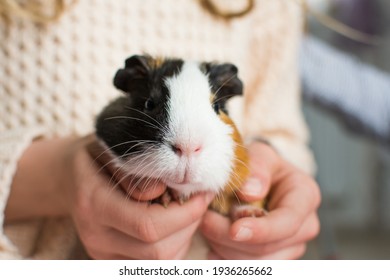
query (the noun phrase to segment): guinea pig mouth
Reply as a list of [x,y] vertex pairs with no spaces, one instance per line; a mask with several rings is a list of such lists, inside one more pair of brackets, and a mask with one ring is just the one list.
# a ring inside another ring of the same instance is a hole
[[168,187],[175,190],[176,191],[180,194],[186,196],[192,195],[192,194],[204,191],[211,191],[216,193],[219,192],[220,188],[218,187],[210,187],[209,184],[198,179],[193,177],[187,168],[186,171],[175,178],[171,178],[165,182]]
[[204,192],[204,191],[217,193],[221,190],[218,188],[211,188],[208,186],[201,183],[195,183],[192,182],[188,183],[168,183],[167,186],[172,189],[176,191],[179,194],[185,197],[187,197],[200,192]]
[[177,176],[172,182],[173,184],[178,185],[187,185],[193,183],[195,183],[191,178],[190,172],[187,167],[184,171],[184,174],[177,174]]

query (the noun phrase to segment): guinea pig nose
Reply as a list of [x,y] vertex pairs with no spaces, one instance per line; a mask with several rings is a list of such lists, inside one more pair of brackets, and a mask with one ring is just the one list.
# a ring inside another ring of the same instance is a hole
[[200,145],[184,145],[174,144],[172,145],[171,146],[172,150],[178,155],[180,156],[183,155],[189,156],[194,154],[198,154],[202,150],[202,146]]

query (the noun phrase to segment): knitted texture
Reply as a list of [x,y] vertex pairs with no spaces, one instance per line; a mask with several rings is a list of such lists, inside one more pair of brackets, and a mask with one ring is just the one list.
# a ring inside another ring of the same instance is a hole
[[[0,138],[0,212],[4,209],[13,175],[22,152],[37,135],[34,131],[45,131],[41,135],[46,137],[74,135],[82,135],[92,132],[95,117],[104,105],[119,94],[112,84],[112,78],[117,69],[123,65],[124,59],[133,54],[146,53],[202,61],[228,61],[237,65],[245,87],[245,98],[233,100],[230,105],[232,115],[247,140],[257,136],[266,137],[284,157],[308,172],[313,170],[312,157],[306,146],[307,134],[300,110],[299,87],[296,66],[297,47],[301,32],[301,8],[295,0],[258,0],[254,10],[244,17],[226,21],[211,15],[201,7],[198,1],[156,0],[80,0],[55,23],[44,26],[35,24],[27,20],[14,18],[1,21],[0,28],[1,49],[0,54],[0,133],[5,136]],[[39,241],[42,246],[39,256],[50,258],[66,258],[63,239],[59,238],[58,247],[58,255],[52,241],[48,252],[42,252],[45,242]],[[20,257],[37,257],[37,252],[20,250]],[[234,8],[238,0],[225,0],[224,9]],[[0,238],[0,251],[6,256],[10,249],[5,244]],[[19,248],[24,247],[10,233],[9,237]],[[30,237],[32,243],[38,241]]]

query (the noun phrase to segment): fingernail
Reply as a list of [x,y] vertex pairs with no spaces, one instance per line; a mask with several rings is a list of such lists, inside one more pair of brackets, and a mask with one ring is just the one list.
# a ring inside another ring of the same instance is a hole
[[253,231],[249,228],[245,227],[241,227],[237,233],[234,237],[234,240],[239,241],[246,241],[252,238],[253,234]]
[[263,186],[260,180],[254,177],[250,177],[246,182],[243,187],[242,191],[247,195],[252,196],[259,196],[262,194],[263,190]]

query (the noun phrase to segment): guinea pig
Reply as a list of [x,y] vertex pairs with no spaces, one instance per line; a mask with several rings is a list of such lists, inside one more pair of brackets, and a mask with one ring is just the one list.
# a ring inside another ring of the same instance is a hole
[[168,191],[163,195],[181,201],[195,193],[209,191],[217,194],[210,207],[219,213],[237,218],[244,216],[263,216],[263,202],[259,201],[249,207],[239,207],[243,204],[238,198],[237,193],[249,175],[248,154],[238,130],[228,115],[226,103],[231,97],[243,94],[243,84],[237,75],[238,71],[237,67],[229,63],[192,62],[174,58],[155,58],[145,55],[135,55],[126,59],[124,68],[118,70],[113,81],[116,88],[126,93],[107,105],[97,117],[96,126],[96,134],[102,145],[109,150],[116,159],[118,167],[127,174],[137,177],[157,178],[168,186]]

